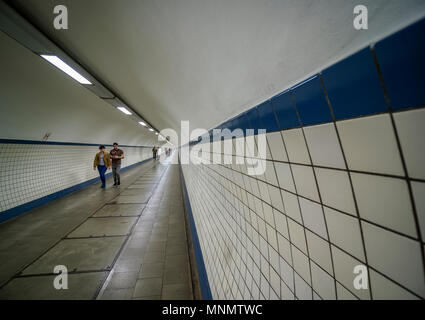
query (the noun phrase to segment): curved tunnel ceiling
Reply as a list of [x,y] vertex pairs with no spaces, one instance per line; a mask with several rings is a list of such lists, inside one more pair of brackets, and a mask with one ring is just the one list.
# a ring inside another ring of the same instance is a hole
[[[369,8],[369,31],[358,31],[353,28],[353,9],[359,0],[331,0],[327,1],[307,0],[217,0],[211,1],[189,0],[138,1],[130,0],[61,0],[17,0],[10,3],[64,49],[79,60],[107,85],[125,99],[128,104],[159,129],[170,128],[180,131],[180,120],[190,120],[191,129],[198,127],[208,129],[274,95],[328,65],[422,17],[425,12],[425,2],[421,0],[367,0],[360,2]],[[53,25],[53,7],[59,4],[67,5],[70,25],[68,30],[54,30]]]

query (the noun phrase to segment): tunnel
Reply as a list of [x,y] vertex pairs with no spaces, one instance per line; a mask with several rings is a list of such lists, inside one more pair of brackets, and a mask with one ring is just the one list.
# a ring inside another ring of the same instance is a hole
[[125,0],[0,0],[0,300],[266,300],[425,300],[425,1],[421,0]]

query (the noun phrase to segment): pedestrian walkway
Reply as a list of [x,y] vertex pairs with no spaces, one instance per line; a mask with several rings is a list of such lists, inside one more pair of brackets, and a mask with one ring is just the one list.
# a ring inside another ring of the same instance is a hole
[[[77,192],[0,226],[0,299],[192,299],[193,295],[183,205],[178,167],[168,163],[162,164],[158,161],[150,161],[122,174],[122,184],[120,188],[109,187],[105,190],[100,190],[97,184]],[[68,289],[54,289],[54,268],[59,265],[65,266],[68,271]]]

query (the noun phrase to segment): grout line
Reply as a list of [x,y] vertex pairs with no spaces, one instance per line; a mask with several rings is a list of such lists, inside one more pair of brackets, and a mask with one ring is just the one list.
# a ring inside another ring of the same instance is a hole
[[[421,182],[425,183],[425,179],[409,177],[407,176],[394,175],[394,174],[383,173],[353,169],[348,169],[347,165],[345,169],[343,168],[333,167],[315,164],[314,163],[310,164],[303,163],[290,161],[291,160],[286,161],[270,159],[260,159],[269,162],[274,162],[288,164],[303,166],[310,167],[325,169],[339,171],[350,173],[354,173],[371,175],[376,176],[391,178],[408,180],[416,182]],[[252,157],[244,156],[245,159],[257,159]],[[211,165],[218,165],[222,163],[214,163],[210,162]],[[209,152],[212,156],[215,152]],[[233,154],[227,156],[234,156]],[[281,131],[282,135],[284,131]],[[300,127],[296,129],[301,129]]]
[[[390,117],[395,137],[403,168],[404,173],[407,178],[409,175],[406,162],[402,148],[397,128],[392,110],[391,102],[388,93],[384,80],[378,59],[374,48],[372,46],[371,50],[377,70],[381,84],[388,107],[390,111]],[[424,242],[423,236],[421,232],[420,224],[411,184],[411,182],[408,178],[407,182],[410,200],[411,201],[412,211],[418,238],[421,244]],[[423,272],[425,276],[425,253],[422,245],[420,250],[422,259]]]
[[[330,243],[330,239],[327,222],[325,215],[321,194],[317,179],[316,172],[312,166],[311,167],[313,174],[319,200],[320,207],[324,223],[325,223],[325,227],[329,245],[330,255],[331,260],[332,270],[334,274],[332,277],[335,279],[335,269],[333,255]],[[301,123],[301,131],[303,136],[303,140],[305,144],[311,165],[313,163],[311,155],[305,134],[302,121],[294,98],[291,91],[292,100],[300,125]],[[307,249],[308,258],[310,267],[311,287],[313,288],[313,278],[311,269],[310,254],[308,247],[308,242],[307,235],[303,218],[302,219],[302,226],[304,230],[305,238]],[[301,204],[299,200],[300,199],[297,195],[297,199],[299,203],[299,208],[301,216],[303,217],[303,211],[301,208]],[[297,191],[295,178],[296,177],[292,176],[295,189],[295,192],[298,196],[298,191]],[[336,281],[334,279],[334,283],[335,295],[337,299],[337,292]],[[287,152],[288,160],[290,160],[288,151]],[[289,166],[292,173],[292,166]],[[286,150],[286,144],[285,147]],[[314,299],[314,297],[311,298]]]
[[[360,221],[364,221],[379,227],[386,230],[400,235],[404,237],[406,237],[415,241],[418,241],[418,239],[391,228],[384,226],[367,219],[360,217]],[[293,191],[283,188],[280,189],[292,194],[315,203],[320,204],[317,200],[311,199],[307,197],[293,192]],[[341,209],[335,208],[329,205],[322,205],[325,207],[329,208],[345,215],[347,215],[351,217],[357,217],[359,216],[355,215],[342,211]],[[274,188],[278,188],[278,186],[274,185],[271,183],[265,180],[260,180],[257,178],[251,178],[253,179],[257,179],[263,183],[270,186]],[[236,171],[237,170],[227,168],[225,165],[218,165],[224,167],[227,169],[232,170],[233,170],[239,174],[245,176],[250,177],[250,176],[242,172]],[[247,192],[251,194],[255,197],[261,200],[263,200],[252,193],[247,190]],[[279,208],[272,207],[280,212]]]
[[[349,181],[351,193],[353,200],[355,208],[355,212],[357,216],[357,222],[359,227],[362,245],[364,257],[365,257],[365,262],[367,266],[369,265],[368,260],[364,235],[362,223],[361,224],[359,209],[353,183],[352,181],[352,177],[348,168],[349,168],[347,158],[345,154],[344,150],[336,122],[334,113],[330,99],[328,94],[321,74],[319,74],[319,78],[321,83],[322,89],[324,93],[332,119],[333,123],[333,127],[335,130],[345,167],[347,170],[347,174]],[[371,280],[368,271],[368,275],[369,295],[370,299],[373,300]],[[337,287],[335,282],[335,289],[337,295]],[[334,278],[336,279],[336,275]],[[329,241],[330,243],[330,237]],[[332,255],[332,249],[331,252]]]
[[[292,265],[292,263],[289,263],[287,262],[290,267],[291,267],[292,271],[298,275],[304,281],[303,277],[296,271]],[[261,267],[257,266],[254,259],[252,258],[251,258],[253,263],[256,265],[261,274],[262,274]],[[256,247],[258,252],[260,253],[262,251],[257,248],[254,243],[252,243],[254,247]],[[315,292],[320,298],[320,295],[310,286],[312,289],[314,294]],[[294,245],[291,243],[293,246],[302,252],[296,245]],[[282,256],[280,256],[279,252],[276,252],[282,259],[286,261]],[[290,289],[283,279],[281,279],[288,288]],[[294,295],[294,297],[296,297],[295,293],[290,290]],[[237,209],[231,204],[230,204],[235,210]],[[280,272],[274,271],[278,274],[280,274]],[[223,196],[224,195],[220,193],[220,191],[219,190],[218,192]],[[248,254],[250,254],[249,253],[246,247],[245,250],[247,250]],[[269,266],[273,269],[274,269],[273,266]],[[272,287],[269,282],[270,288],[272,288]],[[213,186],[213,188],[217,189],[217,188]],[[231,193],[231,191],[227,190],[227,191]],[[255,278],[251,275],[251,276],[253,279]],[[295,289],[295,283],[294,285],[294,291]],[[240,271],[238,267],[239,272],[240,274]],[[268,283],[268,279],[266,279],[267,281]],[[214,178],[211,179],[215,180]],[[228,237],[227,233],[226,236]],[[261,236],[260,234],[257,235]],[[240,239],[239,242],[241,242]],[[234,262],[235,264],[237,263],[235,262]],[[340,284],[340,285],[344,286],[341,284]],[[227,198],[226,200],[228,201]],[[322,269],[320,266],[319,267]],[[325,272],[327,273],[326,270]],[[347,290],[349,291],[348,288]],[[207,182],[206,180],[205,182]],[[249,208],[248,206],[247,208]],[[250,208],[249,210],[251,210]],[[255,283],[255,280],[254,281]]]
[[[419,295],[403,285],[399,283],[393,279],[389,278],[389,277],[373,267],[369,265],[367,265],[368,268],[374,271],[392,282],[413,295],[423,300],[424,298],[420,296]],[[332,242],[332,246],[338,249],[344,253],[348,255],[354,259],[361,262],[359,259],[337,245],[333,243]],[[337,280],[335,279],[339,285],[340,285],[346,289],[352,294],[357,297],[357,295],[351,291],[343,284]],[[320,235],[318,235],[313,231],[309,229],[310,228],[304,226],[304,228],[317,236],[318,236],[323,239]],[[299,224],[299,223],[291,218],[292,217],[287,216],[287,217],[296,223]],[[328,272],[318,265],[319,267],[332,277]],[[302,252],[303,251],[296,246],[296,245],[291,243],[295,247]],[[294,272],[295,272],[302,278],[295,269]],[[228,192],[232,194],[232,192],[231,191],[227,189]],[[222,175],[223,178],[228,180],[229,179],[223,176]],[[219,182],[217,181],[215,182],[219,184]],[[285,239],[286,239],[286,237],[282,235]],[[215,180],[213,177],[211,178],[214,180]],[[284,259],[286,261],[283,257],[280,258]],[[292,264],[287,263],[290,265]],[[232,203],[231,206],[233,206]],[[235,208],[234,208],[235,210],[237,209]],[[254,244],[253,244],[254,246],[256,245]],[[314,287],[313,290],[314,292]]]

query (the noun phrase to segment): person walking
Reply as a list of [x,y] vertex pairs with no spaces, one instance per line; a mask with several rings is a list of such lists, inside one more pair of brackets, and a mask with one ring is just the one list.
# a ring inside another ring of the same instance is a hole
[[118,148],[118,143],[114,142],[116,143],[113,143],[113,148],[110,152],[110,154],[112,161],[112,171],[114,179],[114,185],[112,186],[119,186],[120,184],[120,177],[121,159],[124,159],[124,151]]
[[157,152],[158,150],[156,146],[154,146],[152,150],[153,154],[153,159],[156,160],[157,158]]
[[107,170],[107,169],[111,168],[111,161],[110,156],[109,154],[105,152],[105,146],[101,145],[99,148],[100,152],[97,153],[94,159],[94,170],[98,170],[102,184],[101,183],[101,188],[105,188],[106,184],[105,174]]

